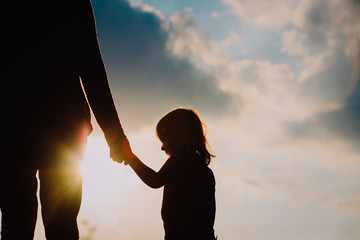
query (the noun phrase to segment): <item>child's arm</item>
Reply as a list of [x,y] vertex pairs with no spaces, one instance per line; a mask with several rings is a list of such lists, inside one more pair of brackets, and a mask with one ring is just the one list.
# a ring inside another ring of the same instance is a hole
[[131,150],[130,145],[127,139],[125,139],[122,144],[122,150],[126,158],[125,164],[129,164],[142,181],[150,187],[153,188],[158,188],[162,187],[165,183],[165,179],[163,178],[161,174],[159,174],[152,169],[145,165]]
[[142,162],[134,155],[136,158],[131,159],[128,163],[143,182],[152,188],[158,188],[162,187],[165,183],[165,182],[159,174],[152,169],[147,166]]

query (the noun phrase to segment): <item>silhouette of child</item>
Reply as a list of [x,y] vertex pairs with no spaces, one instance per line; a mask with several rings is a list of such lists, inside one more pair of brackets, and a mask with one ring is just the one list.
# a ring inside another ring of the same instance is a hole
[[215,240],[213,227],[215,216],[215,179],[212,170],[208,167],[212,156],[207,147],[207,142],[203,128],[203,124],[196,113],[192,109],[179,108],[170,112],[159,121],[156,127],[157,136],[163,144],[161,149],[166,152],[169,158],[157,173],[140,161],[131,151],[129,143],[126,139],[124,143],[123,150],[127,159],[126,164],[129,164],[144,183],[153,188],[159,188],[164,186],[162,208],[161,213],[164,225],[165,235],[165,240],[176,240],[180,239],[195,240]]

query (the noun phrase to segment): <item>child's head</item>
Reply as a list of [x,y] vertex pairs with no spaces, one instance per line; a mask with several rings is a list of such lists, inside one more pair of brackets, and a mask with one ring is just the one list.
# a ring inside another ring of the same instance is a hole
[[168,155],[172,155],[176,153],[180,150],[184,149],[192,151],[200,156],[204,160],[207,165],[210,163],[212,155],[210,153],[207,147],[207,142],[204,131],[204,125],[201,121],[198,115],[193,110],[184,108],[179,108],[170,112],[163,117],[158,123],[156,127],[156,132],[158,137],[163,144],[162,150],[164,150]]

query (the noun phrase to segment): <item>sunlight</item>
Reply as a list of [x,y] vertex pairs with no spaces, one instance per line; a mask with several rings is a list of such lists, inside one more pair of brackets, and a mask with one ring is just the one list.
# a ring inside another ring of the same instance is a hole
[[[160,210],[162,191],[155,191],[144,184],[140,180],[130,167],[112,161],[109,156],[109,149],[103,135],[92,134],[88,138],[87,147],[81,169],[81,173],[83,177],[83,194],[82,203],[78,218],[81,239],[130,239],[132,234],[139,235],[137,228],[133,223],[139,223],[142,218],[149,234],[158,234],[160,237],[162,233],[162,226],[161,219],[158,215]],[[130,141],[132,146],[144,161],[149,162],[158,170],[163,163],[166,155],[160,151],[161,144],[156,139],[153,132],[149,131],[135,136],[131,136]],[[147,216],[153,216],[150,221]]]
[[117,198],[120,194],[123,195],[127,188],[132,185],[138,183],[136,178],[127,167],[123,165],[112,161],[112,160],[109,156],[109,148],[103,136],[92,135],[88,137],[88,142],[83,163],[81,167],[81,173],[83,177],[83,207],[90,206],[88,207],[93,207],[101,205],[105,205]]

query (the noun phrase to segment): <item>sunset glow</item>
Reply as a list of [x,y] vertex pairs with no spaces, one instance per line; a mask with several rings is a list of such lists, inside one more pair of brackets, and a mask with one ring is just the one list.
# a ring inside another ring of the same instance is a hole
[[[216,178],[216,213],[214,230],[219,240],[354,240],[360,239],[360,48],[360,2],[355,0],[255,0],[199,0],[195,1],[163,0],[91,0],[96,20],[97,35],[112,94],[122,126],[134,152],[142,161],[154,170],[160,169],[167,157],[155,135],[155,127],[160,118],[176,107],[184,106],[197,109],[206,125],[211,149],[216,156],[210,164]],[[113,162],[109,157],[109,149],[97,122],[93,119],[94,132],[89,136],[85,158],[82,164],[83,188],[82,204],[78,218],[81,240],[164,240],[164,231],[161,217],[162,189],[150,189],[139,179],[129,166]],[[34,240],[45,240],[40,216]]]

